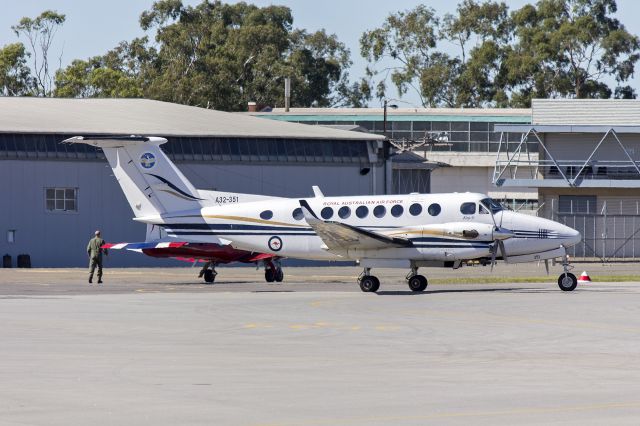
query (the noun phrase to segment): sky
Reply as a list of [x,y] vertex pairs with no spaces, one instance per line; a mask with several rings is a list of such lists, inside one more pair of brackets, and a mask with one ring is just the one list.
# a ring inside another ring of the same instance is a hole
[[[56,69],[59,56],[63,67],[75,59],[82,59],[103,54],[122,41],[145,35],[138,23],[140,14],[151,7],[153,0],[10,0],[0,0],[2,11],[0,15],[0,46],[20,40],[11,29],[23,17],[35,17],[45,10],[51,9],[66,15],[66,21],[56,37],[54,51],[50,56],[55,59]],[[436,0],[423,2],[411,0],[325,0],[321,1],[305,0],[251,0],[247,2],[262,6],[274,4],[289,6],[292,10],[295,26],[311,32],[324,28],[329,33],[334,33],[350,49],[353,65],[349,73],[354,81],[365,75],[366,61],[359,55],[359,38],[363,32],[380,26],[389,14],[414,8],[417,4],[425,4],[435,9],[439,15],[455,12],[458,0]],[[640,2],[633,0],[618,0],[617,18],[633,33],[640,34]],[[401,98],[405,103],[398,106],[409,106],[420,104],[416,96],[409,95]],[[511,10],[533,1],[517,0],[505,0]],[[640,94],[640,78],[634,78],[631,84]],[[182,0],[186,4],[196,5],[201,0]],[[399,97],[393,90],[388,97]],[[374,100],[370,106],[378,106]],[[637,74],[640,74],[640,63]]]

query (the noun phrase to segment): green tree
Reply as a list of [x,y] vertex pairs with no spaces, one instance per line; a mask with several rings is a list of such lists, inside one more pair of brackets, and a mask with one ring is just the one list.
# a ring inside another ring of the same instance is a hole
[[507,53],[505,80],[513,89],[513,105],[530,105],[530,100],[535,97],[610,98],[613,92],[605,81],[605,77],[612,77],[618,86],[616,90],[617,96],[625,97],[634,96],[627,86],[622,86],[633,74],[635,65],[639,58],[640,45],[638,37],[628,32],[618,19],[612,16],[617,10],[616,2],[612,0],[540,0],[535,6],[527,5],[512,13],[516,41]]
[[55,88],[54,95],[58,97],[124,97],[129,98],[140,97],[144,96],[144,89],[148,84],[148,74],[147,69],[155,57],[155,49],[147,47],[147,38],[141,38],[128,42],[122,42],[115,48],[102,56],[98,56],[85,60],[75,60],[64,69],[58,70],[55,77]]
[[[637,37],[629,32],[613,15],[616,11],[615,0],[540,0],[534,5],[530,4],[510,13],[505,3],[464,0],[459,4],[455,14],[438,17],[433,9],[424,6],[390,15],[381,27],[364,33],[360,41],[362,55],[369,61],[370,84],[376,84],[378,98],[386,98],[389,80],[401,96],[411,89],[418,94],[424,106],[476,107],[481,106],[529,106],[533,97],[607,98],[613,96],[623,98],[636,97],[633,89],[625,84],[633,74],[639,55],[640,45]],[[445,41],[459,47],[458,55],[442,49]],[[615,91],[607,82],[615,79]],[[385,68],[377,70],[373,67],[385,63]]]
[[26,63],[28,55],[26,51],[25,46],[21,43],[14,43],[3,46],[0,50],[0,96],[25,96],[31,94],[33,89],[33,81],[31,77],[31,71]]
[[[420,5],[409,11],[403,11],[389,15],[381,27],[364,33],[360,39],[361,54],[370,64],[367,70],[368,77],[374,78],[383,75],[376,87],[376,97],[381,99],[387,96],[387,78],[391,79],[400,95],[406,94],[410,89],[415,91],[419,96],[423,105],[433,105],[436,100],[430,97],[421,85],[421,81],[433,78],[429,74],[430,66],[449,61],[440,53],[434,51],[439,38],[440,22],[433,9],[424,5]],[[381,70],[375,70],[372,65],[380,62],[391,61],[392,65]],[[449,73],[440,73],[441,77]],[[431,56],[437,54],[437,59]]]
[[143,30],[156,30],[157,55],[147,66],[145,96],[163,100],[224,110],[245,110],[248,100],[261,104],[284,105],[284,77],[291,77],[293,81],[292,106],[327,106],[350,102],[361,102],[366,93],[359,90],[361,86],[349,84],[347,69],[351,64],[348,51],[335,35],[329,35],[322,31],[310,34],[304,31],[292,30],[293,18],[289,8],[280,6],[259,7],[242,2],[235,4],[225,4],[219,1],[204,1],[196,6],[184,6],[180,0],[161,0],[141,15],[140,22]]
[[350,57],[350,52],[343,43],[339,41],[335,34],[327,34],[323,29],[310,34],[303,30],[295,30],[290,34],[291,42],[285,63],[287,73],[292,79],[292,106],[313,106],[322,107],[345,106],[359,107],[364,105],[368,99],[368,93],[364,91],[359,83],[350,83],[348,69],[352,64]]
[[65,15],[47,9],[35,18],[23,17],[18,24],[11,27],[17,36],[21,35],[25,36],[31,49],[33,61],[34,94],[38,96],[48,96],[52,93],[53,85],[53,78],[49,61],[49,51],[58,29],[65,21]]

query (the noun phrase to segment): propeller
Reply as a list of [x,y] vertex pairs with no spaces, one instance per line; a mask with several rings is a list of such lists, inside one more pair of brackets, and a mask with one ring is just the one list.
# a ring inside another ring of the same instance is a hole
[[490,213],[492,220],[494,224],[494,228],[493,232],[494,242],[490,250],[491,254],[491,272],[496,263],[496,259],[498,250],[500,251],[501,258],[508,263],[508,256],[504,244],[504,240],[510,238],[514,236],[513,232],[502,227],[502,223],[504,216],[504,211],[502,214],[500,220],[500,225],[497,224],[494,214],[493,209],[489,206],[483,205]]

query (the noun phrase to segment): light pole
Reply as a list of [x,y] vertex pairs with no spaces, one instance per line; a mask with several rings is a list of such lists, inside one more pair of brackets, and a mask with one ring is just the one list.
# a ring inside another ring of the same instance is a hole
[[383,134],[388,140],[387,133],[387,107],[395,109],[399,108],[398,107],[398,105],[394,104],[388,104],[388,99],[384,99],[383,104]]

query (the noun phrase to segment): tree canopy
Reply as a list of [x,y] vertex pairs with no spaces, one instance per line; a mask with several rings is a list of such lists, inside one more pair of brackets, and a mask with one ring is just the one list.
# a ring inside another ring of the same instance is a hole
[[39,96],[49,96],[53,88],[53,77],[49,60],[49,51],[56,34],[60,26],[64,23],[66,19],[65,15],[52,10],[46,10],[35,18],[23,17],[17,25],[11,26],[17,36],[23,35],[27,40],[31,49],[31,55],[33,62],[32,83],[33,94]]
[[65,15],[48,9],[35,18],[24,17],[12,28],[18,37],[27,41],[0,46],[0,94],[7,96],[110,97],[140,97],[231,111],[245,110],[249,100],[262,105],[279,106],[284,105],[284,78],[292,79],[291,105],[300,107],[365,106],[374,96],[380,99],[416,93],[423,106],[472,107],[497,106],[530,106],[532,98],[556,97],[583,98],[635,98],[636,92],[629,84],[640,56],[640,40],[616,18],[617,8],[615,0],[540,0],[511,11],[506,3],[493,0],[461,0],[454,13],[440,15],[432,8],[424,5],[390,14],[379,26],[363,33],[360,39],[360,53],[368,63],[366,75],[356,82],[348,74],[352,63],[350,50],[334,35],[322,30],[313,32],[295,28],[293,15],[289,7],[273,5],[261,7],[243,2],[228,4],[218,0],[203,0],[197,5],[186,5],[180,0],[158,0],[140,16],[139,23],[147,36],[122,42],[106,53],[85,59],[77,59],[53,73],[49,54],[55,35],[66,19]]
[[245,3],[227,4],[217,1],[205,1],[195,6],[186,6],[179,0],[160,0],[140,16],[141,29],[155,32],[155,43],[151,43],[145,38],[122,44],[104,56],[74,62],[56,75],[56,95],[83,97],[140,96],[167,101],[231,111],[246,109],[247,102],[252,101],[266,105],[284,105],[284,78],[292,78],[292,106],[330,106],[365,103],[367,94],[349,81],[350,53],[343,43],[323,30],[311,33],[293,28],[293,17],[289,8],[281,6],[259,7]]
[[[473,107],[486,106],[529,106],[532,98],[545,97],[606,98],[611,97],[636,97],[633,89],[625,84],[633,74],[640,48],[638,37],[628,32],[614,15],[617,9],[615,0],[541,0],[510,12],[506,4],[490,1],[463,0],[458,6],[456,13],[438,17],[433,9],[423,6],[390,15],[380,27],[363,33],[360,42],[362,54],[369,62],[368,76],[377,88],[376,97],[387,97],[388,84],[392,83],[401,95],[412,89],[416,92],[425,106]],[[448,43],[457,47],[457,55],[441,48]],[[387,61],[393,65],[378,70],[374,66]]]

